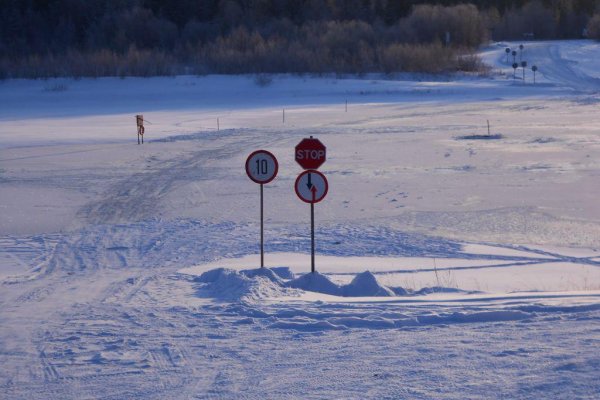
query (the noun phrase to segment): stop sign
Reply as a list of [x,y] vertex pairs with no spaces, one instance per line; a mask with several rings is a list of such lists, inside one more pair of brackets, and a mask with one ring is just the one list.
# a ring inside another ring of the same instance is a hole
[[326,148],[319,140],[312,137],[303,139],[295,148],[295,160],[303,169],[318,169],[326,160]]

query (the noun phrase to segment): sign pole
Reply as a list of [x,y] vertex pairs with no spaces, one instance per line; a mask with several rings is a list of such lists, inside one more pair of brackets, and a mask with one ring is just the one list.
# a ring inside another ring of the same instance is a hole
[[257,150],[250,154],[246,161],[245,167],[248,177],[254,182],[260,185],[260,268],[264,268],[265,263],[264,262],[264,185],[270,182],[276,177],[278,170],[278,164],[277,160],[273,154],[265,150]]
[[310,203],[311,209],[311,272],[314,273],[315,271],[315,247],[314,220],[314,203]]
[[[311,136],[302,140],[295,148],[295,160],[305,171],[298,176],[294,185],[297,196],[303,201],[310,204],[311,222],[311,273],[315,273],[315,227],[314,204],[321,201],[326,195],[328,190],[328,185],[327,180],[324,175],[317,170],[326,160],[326,147],[317,139]],[[346,98],[345,105],[345,110],[347,113],[348,101]]]
[[261,182],[260,187],[260,237],[261,259],[261,268],[264,268],[264,213],[263,192],[263,185]]
[[327,180],[323,174],[316,170],[306,170],[298,176],[294,185],[297,196],[303,201],[310,204],[310,227],[311,249],[311,273],[316,273],[315,252],[315,203],[317,203],[324,199],[328,191],[328,184]]

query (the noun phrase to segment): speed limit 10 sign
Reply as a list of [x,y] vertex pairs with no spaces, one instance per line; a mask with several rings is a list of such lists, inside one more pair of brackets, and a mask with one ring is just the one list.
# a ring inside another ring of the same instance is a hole
[[253,181],[259,184],[265,184],[271,182],[276,177],[278,170],[278,164],[277,160],[273,154],[265,150],[257,150],[249,155],[246,161],[246,171],[249,178]]

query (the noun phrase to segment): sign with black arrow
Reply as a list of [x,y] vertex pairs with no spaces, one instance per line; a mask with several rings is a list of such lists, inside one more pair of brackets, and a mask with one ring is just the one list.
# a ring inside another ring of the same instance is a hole
[[314,170],[306,170],[297,177],[295,184],[295,190],[298,197],[304,202],[313,204],[319,202],[324,199],[328,191],[328,183],[326,177],[321,172]]
[[319,202],[324,199],[328,191],[328,183],[326,177],[321,172],[314,170],[308,170],[301,173],[297,178],[295,184],[295,190],[298,197],[303,201],[310,204],[311,208],[311,272],[315,273],[315,239],[314,230],[315,232],[314,204]]

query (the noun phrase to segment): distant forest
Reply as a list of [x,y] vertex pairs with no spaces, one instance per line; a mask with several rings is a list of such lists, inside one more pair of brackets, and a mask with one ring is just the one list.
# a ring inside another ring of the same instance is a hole
[[457,71],[483,72],[484,68],[474,52],[479,45],[489,40],[559,39],[588,37],[600,40],[600,0],[482,0],[469,2],[448,0],[433,1],[407,0],[0,0],[0,78],[41,78],[59,76],[141,76],[220,73],[227,74],[250,73],[339,73],[362,74],[372,72],[394,73],[403,72],[445,73]]

